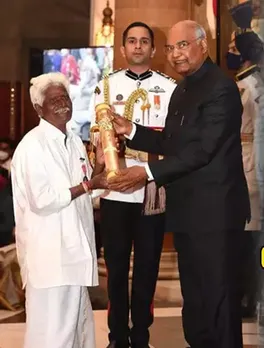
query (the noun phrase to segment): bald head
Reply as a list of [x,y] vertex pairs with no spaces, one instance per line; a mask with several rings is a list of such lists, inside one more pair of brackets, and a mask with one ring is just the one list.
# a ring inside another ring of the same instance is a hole
[[201,25],[194,21],[189,20],[185,20],[173,25],[168,34],[166,49],[167,54],[167,58],[170,64],[176,71],[178,73],[183,76],[191,74],[198,70],[205,60],[208,54],[206,33],[204,29]]
[[187,33],[195,39],[197,38],[205,39],[207,38],[206,33],[203,27],[198,23],[194,21],[190,20],[183,20],[185,21],[181,21],[172,26],[172,27],[170,30],[171,32],[176,31],[186,32]]

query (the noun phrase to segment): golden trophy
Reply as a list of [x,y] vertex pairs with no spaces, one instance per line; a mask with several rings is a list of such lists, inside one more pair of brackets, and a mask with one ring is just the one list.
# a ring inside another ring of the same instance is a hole
[[107,180],[117,175],[119,170],[119,159],[118,152],[116,144],[114,127],[113,126],[111,118],[111,109],[109,105],[105,103],[101,103],[95,107],[96,117],[96,122],[98,125],[102,147],[104,152],[106,172],[107,172]]

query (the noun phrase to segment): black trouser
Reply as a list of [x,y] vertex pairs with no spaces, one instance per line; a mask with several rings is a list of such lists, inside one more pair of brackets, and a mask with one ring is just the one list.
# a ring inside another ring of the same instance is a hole
[[[153,301],[158,273],[160,257],[162,249],[164,233],[164,214],[152,216],[142,216],[142,204],[113,201],[101,199],[101,225],[102,241],[104,249],[104,254],[108,275],[108,293],[109,301],[108,324],[110,330],[109,341],[127,342],[130,335],[132,347],[143,347],[147,346],[149,339],[149,334],[148,329],[153,322]],[[134,264],[132,284],[131,307],[131,316],[133,328],[129,331],[129,301],[128,278],[132,244],[134,248]]]
[[243,257],[245,261],[245,264],[243,276],[243,309],[246,309],[245,316],[249,315],[250,316],[256,314],[257,300],[259,292],[259,280],[260,258],[260,234],[263,232],[257,231],[244,231],[245,237],[245,243]]
[[175,247],[178,253],[178,262],[182,292],[184,303],[182,314],[183,326],[186,341],[190,344],[191,348],[242,348],[242,322],[241,317],[242,277],[243,259],[242,250],[244,241],[243,231],[213,231],[209,233],[191,232],[193,234],[175,233]]

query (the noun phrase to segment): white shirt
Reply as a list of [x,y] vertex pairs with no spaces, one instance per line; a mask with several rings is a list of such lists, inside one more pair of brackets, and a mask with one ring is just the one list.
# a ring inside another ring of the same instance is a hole
[[87,193],[72,201],[69,188],[80,184],[83,180],[84,175],[82,165],[84,164],[89,179],[90,171],[84,147],[80,138],[69,131],[66,138],[62,132],[45,120],[41,120],[39,125],[28,133],[22,140],[14,153],[11,170],[16,228],[16,241],[18,257],[24,287],[28,281],[36,288],[44,288],[65,285],[93,286],[98,285],[97,261],[95,245],[93,213],[91,198]]
[[[150,71],[149,77],[141,80],[139,79],[133,78],[133,75],[128,74],[128,70],[120,70],[109,75],[110,103],[115,108],[115,112],[121,115],[123,115],[125,107],[125,103],[133,91],[134,91],[138,88],[144,88],[148,93],[148,99],[151,106],[149,116],[146,110],[144,116],[141,107],[143,103],[141,99],[136,103],[135,102],[133,117],[132,121],[138,124],[153,128],[160,129],[164,128],[167,115],[169,102],[173,91],[176,87],[176,81],[165,75],[154,71]],[[137,203],[142,203],[144,199],[145,186],[144,184],[140,184],[123,193],[112,191],[105,191],[102,196],[103,198],[118,201]],[[97,104],[104,102],[104,85],[103,80],[99,83],[95,97],[91,106],[93,110]],[[144,166],[147,164],[133,159],[127,158],[124,160],[120,159],[120,168],[129,167],[137,165]],[[93,113],[91,119],[91,128],[95,123],[95,113]]]

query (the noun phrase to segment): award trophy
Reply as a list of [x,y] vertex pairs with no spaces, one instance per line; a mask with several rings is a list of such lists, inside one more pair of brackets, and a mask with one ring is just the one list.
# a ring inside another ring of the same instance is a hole
[[107,175],[107,180],[117,175],[119,170],[119,162],[118,151],[116,146],[115,133],[112,122],[111,117],[111,113],[110,115],[111,110],[109,105],[104,103],[100,103],[95,107],[96,117],[96,122],[98,125],[102,147],[104,152],[105,160],[105,164]]

